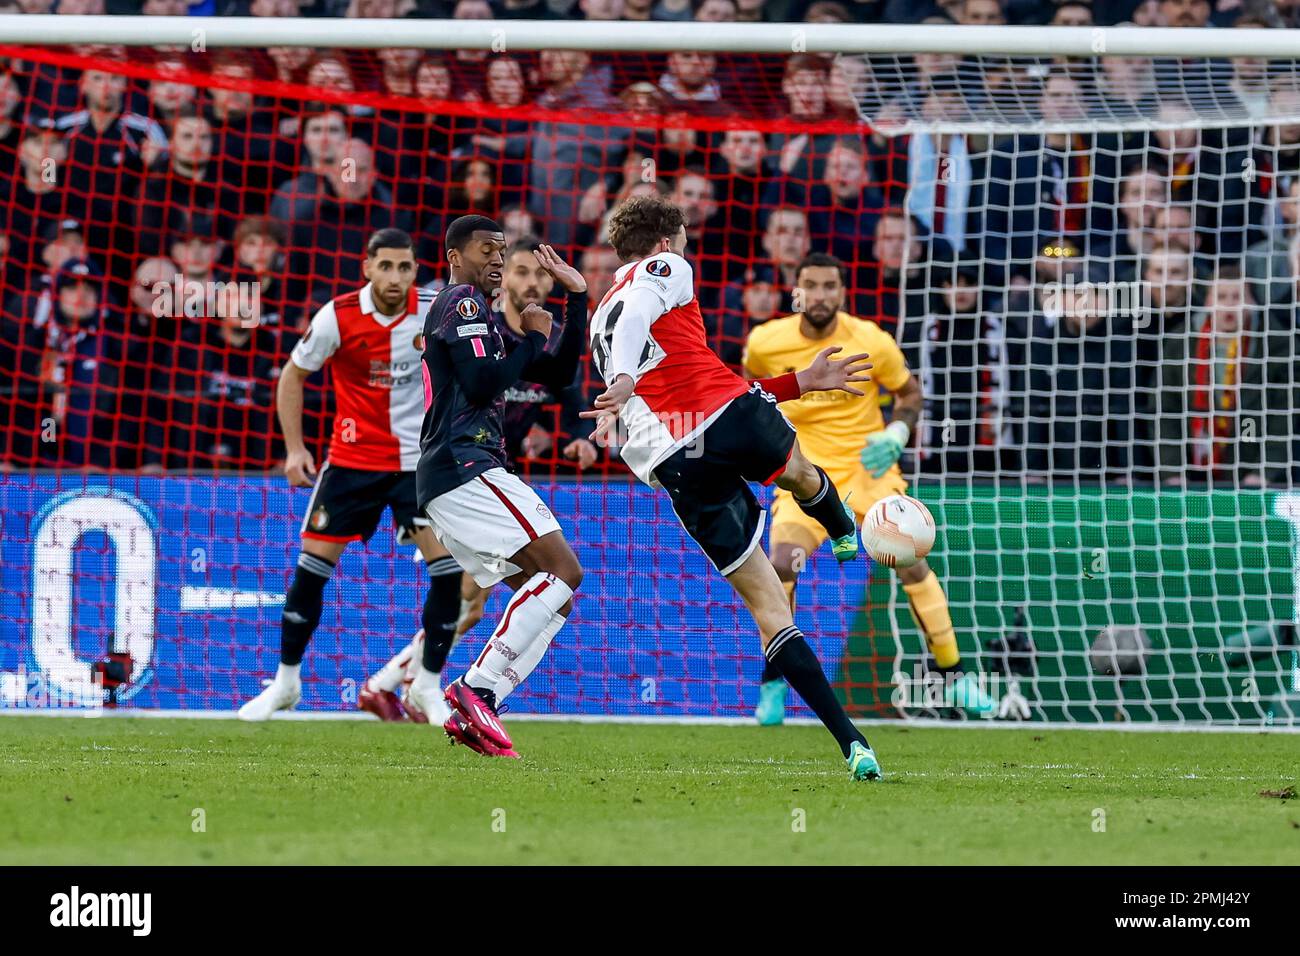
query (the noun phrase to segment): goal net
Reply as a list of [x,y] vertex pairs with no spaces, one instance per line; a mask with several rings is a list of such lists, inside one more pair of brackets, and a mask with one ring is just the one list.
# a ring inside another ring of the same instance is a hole
[[[360,251],[371,230],[397,224],[417,237],[423,285],[444,282],[443,227],[470,211],[496,216],[512,240],[535,232],[582,268],[598,301],[618,264],[603,235],[609,209],[624,197],[657,191],[684,206],[709,343],[738,370],[749,330],[795,309],[794,269],[808,252],[832,252],[848,267],[848,310],[895,335],[925,392],[925,415],[903,469],[941,529],[930,562],[944,585],[965,668],[1030,719],[1287,725],[1300,710],[1300,666],[1296,652],[1297,278],[1300,273],[1300,81],[1293,61],[1265,55],[1206,60],[1200,31],[1098,31],[1126,55],[1104,55],[1073,30],[1008,30],[1018,45],[973,54],[988,32],[853,30],[628,31],[632,24],[482,27],[403,20],[412,48],[391,49],[392,24],[368,21],[254,23],[235,46],[236,20],[194,32],[169,20],[58,18],[81,32],[3,48],[3,333],[0,338],[1,547],[0,705],[229,710],[253,694],[277,661],[280,611],[308,493],[285,485],[273,397],[277,371],[321,303],[360,284]],[[517,466],[559,515],[588,572],[574,618],[512,706],[518,711],[583,715],[748,717],[763,663],[748,616],[683,533],[665,498],[637,485],[610,449],[588,461],[572,449],[588,433],[575,414],[600,387],[590,365],[569,395],[509,395]],[[854,715],[880,717],[949,713],[898,579],[864,561],[843,570],[819,553],[801,577],[797,615]],[[360,682],[408,641],[418,622],[423,570],[385,528],[343,557],[305,665],[304,710],[351,710]],[[320,462],[332,412],[328,372],[308,382],[307,442]],[[467,663],[482,639],[483,624],[452,655],[453,671]],[[1145,57],[1131,54],[1144,32],[1162,36]],[[1168,32],[1188,34],[1188,56],[1169,49]]]

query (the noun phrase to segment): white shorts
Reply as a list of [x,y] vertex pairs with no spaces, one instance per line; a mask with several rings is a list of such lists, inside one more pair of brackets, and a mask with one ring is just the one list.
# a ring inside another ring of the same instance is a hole
[[438,539],[462,568],[471,575],[480,587],[487,588],[522,570],[509,560],[532,541],[560,529],[559,523],[539,496],[519,478],[501,468],[494,468],[429,502],[425,509]]

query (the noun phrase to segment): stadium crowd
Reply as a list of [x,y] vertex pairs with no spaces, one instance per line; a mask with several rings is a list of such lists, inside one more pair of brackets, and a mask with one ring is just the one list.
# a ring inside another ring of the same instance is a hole
[[[277,48],[200,54],[167,48],[80,48],[69,58],[38,51],[0,58],[0,247],[3,257],[3,314],[0,318],[0,468],[79,467],[130,471],[273,470],[282,454],[274,418],[275,376],[319,305],[361,283],[360,252],[371,231],[395,225],[416,236],[425,285],[442,281],[442,232],[451,218],[474,211],[498,218],[513,246],[539,236],[568,254],[588,279],[593,306],[611,285],[619,261],[603,238],[608,211],[627,196],[656,191],[685,207],[708,337],[725,361],[740,369],[748,330],[792,309],[799,264],[810,252],[831,252],[846,264],[849,310],[897,334],[926,391],[926,424],[914,450],[922,472],[1173,483],[1188,481],[1289,485],[1297,478],[1300,237],[1300,125],[1266,119],[1300,114],[1300,81],[1291,63],[1100,58],[1091,62],[919,55],[890,61],[808,55],[638,54],[340,51]],[[21,13],[852,22],[1173,26],[1265,29],[1295,24],[1300,3],[1190,0],[951,0],[937,3],[717,0],[458,0],[250,0],[189,5],[177,0],[17,0]],[[526,387],[511,391],[511,449],[522,471],[623,473],[576,414],[598,386],[589,370],[563,395]],[[546,276],[507,268],[507,315],[551,292]],[[316,449],[327,432],[328,377],[311,390]],[[981,132],[937,132],[934,123],[984,120]],[[1024,120],[1043,119],[1049,132],[1012,130]],[[1201,127],[1191,121],[1208,112],[1226,120]],[[1133,309],[1118,302],[1125,289],[1141,298]]]

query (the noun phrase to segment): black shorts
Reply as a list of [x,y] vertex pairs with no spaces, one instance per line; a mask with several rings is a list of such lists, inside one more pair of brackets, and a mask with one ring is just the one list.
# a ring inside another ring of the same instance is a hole
[[747,559],[761,539],[766,514],[748,485],[750,481],[768,485],[786,468],[797,434],[769,394],[755,384],[746,394],[734,400],[694,444],[678,450],[655,469],[654,477],[668,492],[679,520],[718,570],[726,576]]
[[428,519],[421,516],[417,507],[416,472],[367,471],[327,464],[320,469],[301,529],[301,537],[336,542],[366,541],[373,535],[386,509],[390,509],[400,542],[405,540],[410,530],[429,525]]

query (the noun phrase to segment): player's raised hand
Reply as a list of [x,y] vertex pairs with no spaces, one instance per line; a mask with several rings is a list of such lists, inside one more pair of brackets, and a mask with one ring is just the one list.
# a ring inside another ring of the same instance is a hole
[[850,383],[872,381],[868,373],[873,367],[868,353],[859,353],[837,360],[830,357],[843,350],[840,346],[831,346],[821,351],[808,367],[797,374],[801,392],[835,390],[841,390],[853,395],[864,395],[862,391],[853,387]]
[[553,318],[549,312],[535,303],[529,303],[521,313],[522,326],[525,333],[536,330],[549,339],[551,332]]
[[298,487],[312,487],[317,473],[312,454],[304,447],[287,452],[284,466],[284,472],[291,486]]
[[585,292],[587,288],[587,283],[579,271],[565,262],[551,246],[546,244],[541,244],[538,249],[534,251],[534,255],[541,266],[545,269],[569,292]]

